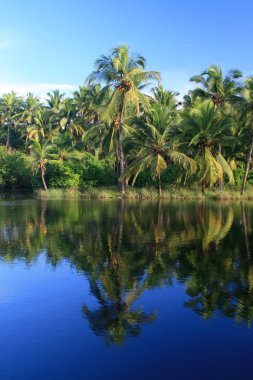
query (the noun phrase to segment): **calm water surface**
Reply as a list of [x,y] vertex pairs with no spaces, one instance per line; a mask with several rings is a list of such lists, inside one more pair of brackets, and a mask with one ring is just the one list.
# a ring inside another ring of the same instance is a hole
[[245,203],[226,204],[194,202],[161,203],[120,201],[47,201],[3,199],[0,203],[0,380],[20,380],[147,379],[251,379],[253,346],[253,230],[253,205]]

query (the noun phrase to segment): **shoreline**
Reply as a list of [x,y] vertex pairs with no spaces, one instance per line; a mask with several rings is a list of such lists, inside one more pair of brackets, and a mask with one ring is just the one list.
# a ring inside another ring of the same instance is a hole
[[203,195],[199,189],[173,188],[164,189],[163,193],[161,197],[157,194],[157,190],[153,188],[128,188],[122,195],[116,187],[112,188],[102,187],[94,187],[83,191],[72,189],[49,189],[46,191],[41,189],[33,191],[35,198],[40,199],[90,199],[122,199],[151,200],[156,200],[160,199],[169,200],[217,200],[221,201],[234,200],[238,201],[243,200],[253,200],[253,188],[248,188],[242,196],[239,189],[225,189],[221,191],[217,189],[213,190],[207,190]]

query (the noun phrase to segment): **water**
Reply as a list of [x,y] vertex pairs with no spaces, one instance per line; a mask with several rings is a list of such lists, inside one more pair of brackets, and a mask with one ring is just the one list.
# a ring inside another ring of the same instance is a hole
[[236,379],[249,378],[252,366],[253,338],[252,332],[253,306],[253,263],[252,244],[253,204],[233,203],[171,202],[89,201],[43,201],[15,199],[0,200],[0,380],[22,380],[145,379]]

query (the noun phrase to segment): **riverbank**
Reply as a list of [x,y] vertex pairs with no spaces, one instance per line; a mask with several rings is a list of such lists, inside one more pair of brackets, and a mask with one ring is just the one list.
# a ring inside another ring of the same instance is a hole
[[[74,189],[50,189],[46,191],[40,189],[35,191],[35,197],[39,199],[109,199],[113,198],[134,199],[158,199],[159,197],[156,188],[129,188],[122,194],[118,191],[117,187],[91,187],[91,188],[81,191]],[[248,188],[242,196],[239,189],[225,189],[221,191],[219,189],[211,190],[206,190],[205,195],[197,188],[184,188],[170,187],[165,189],[162,194],[162,199],[203,199],[226,200],[253,200],[253,188]]]

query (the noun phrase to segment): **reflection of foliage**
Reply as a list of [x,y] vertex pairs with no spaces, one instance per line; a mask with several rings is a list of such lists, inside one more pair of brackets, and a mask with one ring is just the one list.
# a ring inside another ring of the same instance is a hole
[[91,292],[98,300],[100,307],[98,310],[90,310],[87,305],[83,305],[83,313],[88,320],[92,329],[96,334],[105,336],[106,343],[113,343],[120,345],[123,341],[126,335],[137,336],[140,334],[141,324],[152,322],[155,317],[155,313],[145,314],[141,308],[137,310],[132,310],[130,306],[139,292],[132,293],[123,300],[121,298],[120,290],[117,298],[113,299],[102,293],[97,283],[91,283]]
[[0,205],[0,255],[2,259],[10,261],[21,258],[30,263],[42,252],[46,252],[47,259],[55,267],[61,260],[66,259],[79,271],[83,272],[88,278],[92,295],[97,299],[98,304],[97,308],[91,309],[89,305],[83,305],[83,314],[96,334],[103,335],[108,343],[121,344],[125,337],[138,335],[143,324],[153,321],[155,314],[139,307],[137,299],[145,292],[154,287],[173,284],[173,280],[185,284],[188,297],[184,307],[190,308],[205,318],[213,316],[218,312],[241,323],[250,324],[253,318],[253,259],[251,250],[252,232],[252,208],[243,204],[227,205],[214,205],[199,203],[141,203],[118,201],[102,201],[40,202],[32,200],[9,202]]

